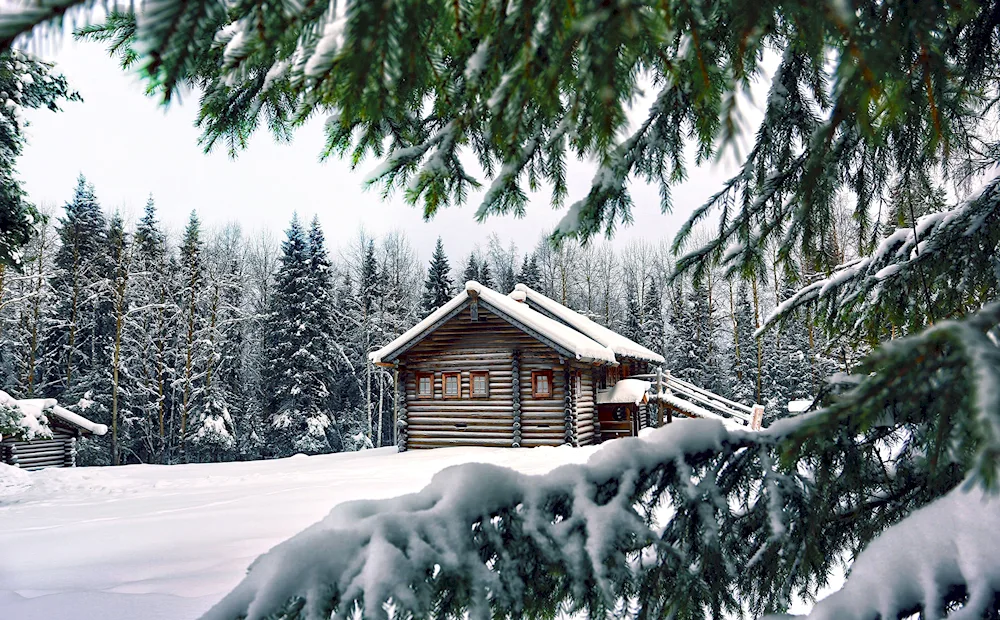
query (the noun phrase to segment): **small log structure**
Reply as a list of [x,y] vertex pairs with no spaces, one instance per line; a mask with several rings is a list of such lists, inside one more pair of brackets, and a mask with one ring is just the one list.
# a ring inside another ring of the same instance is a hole
[[51,432],[51,437],[34,437],[29,440],[9,435],[0,437],[0,462],[25,469],[32,470],[50,467],[76,467],[76,450],[77,440],[85,435],[104,435],[108,428],[102,424],[96,424],[77,414],[58,405],[54,399],[35,399],[15,400],[5,392],[0,392],[0,404],[12,408],[18,408],[24,415],[44,420]]
[[[636,436],[642,428],[669,423],[674,415],[721,418],[759,429],[763,408],[744,406],[662,373],[663,357],[521,284],[508,296],[475,282],[468,282],[463,291],[394,341],[368,356],[372,363],[393,369],[397,448],[401,450],[459,446],[520,447],[567,445],[582,446],[621,436]],[[654,364],[658,374],[639,374],[648,373]]]
[[[631,373],[647,371],[650,363],[662,363],[664,358],[602,327],[611,337],[594,329],[595,338],[563,318],[589,320],[547,298],[539,304],[539,294],[524,287],[508,296],[471,281],[460,294],[404,334],[369,357],[372,363],[396,369],[398,395],[396,399],[397,443],[399,450],[459,446],[521,447],[594,444],[600,440],[596,410],[597,392]],[[634,355],[620,354],[608,342]]]

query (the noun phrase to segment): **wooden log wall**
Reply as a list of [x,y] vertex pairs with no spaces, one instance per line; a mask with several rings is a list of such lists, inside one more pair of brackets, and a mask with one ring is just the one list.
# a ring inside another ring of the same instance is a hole
[[563,377],[563,381],[566,388],[564,392],[564,419],[565,433],[564,438],[566,443],[575,447],[579,445],[577,441],[576,432],[576,423],[575,416],[576,412],[575,377],[568,367],[564,370]]
[[649,407],[645,404],[639,404],[638,407],[638,417],[639,423],[637,428],[642,429],[649,427]]
[[598,433],[595,400],[595,391],[594,372],[590,369],[583,369],[581,373],[581,388],[576,400],[576,432],[578,445],[590,445],[597,442]]
[[29,471],[46,467],[71,467],[75,465],[75,437],[73,433],[62,429],[54,429],[52,439],[36,439],[32,441],[16,441],[11,438],[4,439],[2,449],[3,459],[7,464],[16,465]]
[[[480,306],[477,320],[473,322],[470,309],[464,310],[405,353],[400,360],[401,370],[405,367],[406,446],[410,449],[463,445],[498,446],[510,447],[515,443],[514,390],[518,392],[520,424],[520,446],[563,444],[562,367],[557,353],[544,344]],[[553,370],[554,392],[551,399],[540,400],[532,398],[531,370]],[[471,375],[472,371],[487,371],[489,375],[489,398],[471,398]],[[455,372],[460,374],[461,399],[443,397],[442,373]],[[433,372],[433,398],[417,398],[417,373]],[[519,352],[517,383],[513,380],[515,352]]]
[[[565,365],[560,362],[555,352],[538,355],[522,355],[520,378],[521,387],[520,391],[523,441],[522,446],[530,447],[544,445],[555,446],[567,443],[566,414],[566,384],[564,374]],[[534,398],[532,391],[532,371],[552,370],[552,395],[548,398]]]
[[512,362],[511,366],[512,380],[512,447],[519,448],[523,439],[522,430],[520,376],[520,351],[516,349],[512,351]]

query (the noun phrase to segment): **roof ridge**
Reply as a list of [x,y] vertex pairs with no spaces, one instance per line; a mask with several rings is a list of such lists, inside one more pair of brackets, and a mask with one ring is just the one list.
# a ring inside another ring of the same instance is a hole
[[512,298],[517,293],[524,294],[527,302],[533,302],[564,323],[588,337],[613,350],[616,354],[661,364],[665,361],[661,355],[636,342],[606,326],[533,289],[522,283],[516,283],[514,290],[507,296]]

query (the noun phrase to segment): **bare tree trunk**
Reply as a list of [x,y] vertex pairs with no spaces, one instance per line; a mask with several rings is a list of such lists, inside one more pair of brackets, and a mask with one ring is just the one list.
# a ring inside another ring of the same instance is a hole
[[75,346],[77,313],[78,313],[79,288],[80,286],[79,279],[79,249],[74,244],[73,263],[73,290],[71,298],[70,332],[68,337],[66,381],[66,388],[70,387],[72,372],[73,350]]
[[165,427],[166,402],[165,393],[165,339],[162,333],[166,321],[165,317],[166,309],[166,287],[161,284],[160,291],[160,303],[158,331],[156,346],[156,364],[158,397],[159,447],[161,464],[166,464],[167,446]]
[[[762,340],[760,336],[756,336],[757,348],[757,374],[756,381],[755,402],[759,404],[761,400],[762,364]],[[755,273],[752,279],[752,287],[754,307],[755,331],[760,328],[759,299],[756,275]]]
[[180,450],[182,463],[187,463],[186,445],[187,431],[187,420],[192,392],[193,362],[193,356],[195,328],[195,306],[196,296],[195,292],[196,272],[192,269],[192,276],[189,283],[190,287],[188,310],[188,316],[185,369],[185,379],[182,397],[182,405],[180,425]]
[[40,242],[35,287],[35,296],[32,311],[31,343],[29,353],[29,362],[27,370],[27,391],[28,395],[34,395],[34,385],[36,378],[36,370],[41,304],[41,292],[46,283],[43,275],[45,243],[46,236],[44,229],[40,236]]
[[734,348],[737,372],[737,380],[743,380],[742,369],[740,363],[740,345],[737,318],[736,318],[734,297],[732,281],[731,278],[728,282],[732,326],[733,332]]
[[112,374],[112,420],[111,457],[112,465],[120,465],[120,458],[118,436],[118,421],[119,382],[121,354],[121,343],[127,310],[127,301],[126,296],[128,281],[130,259],[124,246],[124,240],[120,240],[117,248],[118,258],[118,263],[115,267],[115,333]]
[[214,285],[212,305],[210,311],[210,334],[213,339],[211,352],[206,361],[206,373],[205,390],[211,389],[213,371],[216,352],[215,331],[217,324],[218,309],[220,301],[220,291],[218,281]]
[[370,352],[371,342],[370,326],[368,324],[368,311],[365,309],[363,318],[364,322],[364,357],[366,381],[365,392],[365,405],[367,420],[366,434],[370,442],[373,434],[372,414],[371,391],[371,378],[372,364],[367,354]]

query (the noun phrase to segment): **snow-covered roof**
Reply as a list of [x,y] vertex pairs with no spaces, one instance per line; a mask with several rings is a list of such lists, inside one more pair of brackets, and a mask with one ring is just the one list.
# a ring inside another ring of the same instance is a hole
[[594,340],[612,349],[615,354],[656,363],[664,363],[664,358],[653,351],[567,307],[519,282],[509,297],[514,299],[523,298],[530,304],[536,305],[541,309]]
[[107,426],[95,423],[59,405],[56,399],[15,399],[5,392],[0,390],[0,404],[12,408],[19,409],[23,415],[21,425],[27,430],[26,435],[33,436],[45,431],[46,416],[51,415],[92,434],[103,435],[107,433]]
[[597,392],[596,400],[597,404],[638,404],[645,401],[647,397],[647,393],[651,385],[649,381],[627,378],[619,381],[610,389]]
[[395,353],[416,338],[420,336],[461,307],[473,294],[488,306],[507,318],[513,320],[570,352],[577,360],[616,363],[615,354],[613,350],[571,327],[566,325],[475,281],[469,281],[458,295],[384,347],[369,354],[369,359],[374,363],[379,363],[392,358]]

